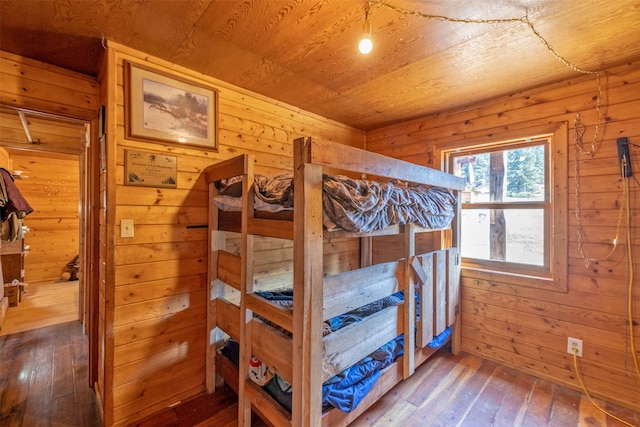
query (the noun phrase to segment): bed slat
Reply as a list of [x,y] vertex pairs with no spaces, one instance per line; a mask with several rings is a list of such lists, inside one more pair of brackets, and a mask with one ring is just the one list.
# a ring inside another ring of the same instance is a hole
[[358,323],[347,326],[324,337],[323,382],[347,368],[399,335],[403,333],[403,321],[400,312],[402,305],[390,307],[367,317]]
[[227,357],[221,354],[216,353],[216,372],[221,376],[225,383],[231,387],[237,394],[238,391],[238,383],[239,379],[237,366]]
[[323,304],[324,310],[323,321],[387,296],[399,290],[397,277],[399,265],[399,261],[393,261],[343,273],[337,275],[325,277],[323,281]]
[[249,294],[246,296],[247,300],[247,307],[255,313],[265,318],[290,332],[293,332],[293,315],[292,311],[279,307],[263,298],[254,294]]
[[238,290],[240,290],[240,286],[241,258],[238,256],[222,250],[218,252],[218,279]]
[[229,302],[223,298],[219,297],[215,300],[216,316],[216,325],[232,338],[239,342],[240,336],[239,324],[240,314],[238,306]]
[[248,225],[250,233],[257,235],[292,240],[293,238],[293,222],[281,220],[265,219],[254,218],[250,220]]
[[252,403],[252,409],[261,416],[262,419],[269,420],[273,425],[282,426],[286,426],[291,425],[290,414],[274,399],[257,385],[250,380],[246,380],[246,384],[245,388],[247,396]]
[[208,183],[240,175],[244,175],[248,169],[248,164],[253,163],[253,155],[245,154],[230,159],[219,162],[207,167],[204,171]]
[[465,180],[444,172],[386,156],[357,148],[324,140],[310,138],[310,162],[337,169],[379,176],[422,184],[441,186],[457,190],[464,190],[466,186]]
[[434,329],[433,325],[434,315],[434,279],[433,268],[434,266],[433,253],[429,253],[415,258],[412,266],[418,277],[421,284],[419,289],[420,307],[420,321],[417,347],[421,348],[427,345],[434,337]]
[[434,252],[434,293],[434,334],[438,335],[446,329],[447,325],[447,273],[446,250],[442,250]]
[[447,251],[447,303],[448,307],[447,312],[447,326],[452,326],[456,319],[458,311],[458,296],[460,271],[460,262],[457,248],[449,248]]
[[291,384],[293,383],[292,364],[292,343],[291,339],[275,329],[259,320],[254,318],[251,323],[252,325],[253,340],[252,345],[253,355],[270,367],[274,373],[276,373]]

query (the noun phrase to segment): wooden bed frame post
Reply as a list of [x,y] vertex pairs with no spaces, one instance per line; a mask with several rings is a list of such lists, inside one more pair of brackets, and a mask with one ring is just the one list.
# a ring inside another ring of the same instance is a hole
[[[221,296],[224,291],[224,285],[218,280],[217,269],[219,251],[225,249],[226,238],[225,237],[226,233],[222,231],[218,231],[218,211],[214,206],[209,206],[208,222],[209,226],[208,243],[209,250],[208,265],[208,276],[207,297],[208,305],[207,309],[206,352],[206,385],[208,393],[213,393],[217,385],[216,370],[216,356],[215,349],[222,345],[224,338],[223,332],[217,327],[216,318],[216,297]],[[213,200],[213,197],[218,194],[213,181],[209,185],[209,200]]]
[[238,402],[238,427],[251,427],[251,403],[247,396],[246,390],[248,378],[249,363],[252,355],[252,330],[251,323],[253,315],[251,310],[247,306],[247,295],[253,291],[254,237],[249,231],[249,223],[254,214],[254,165],[253,156],[245,156],[244,172],[242,179],[242,204],[240,256],[242,260],[240,274],[240,348],[239,365]]
[[462,190],[457,192],[456,214],[451,226],[450,237],[451,239],[450,246],[456,248],[456,255],[455,262],[454,277],[450,279],[453,283],[456,294],[452,296],[455,300],[454,310],[456,319],[452,327],[452,334],[451,338],[452,346],[452,353],[455,355],[459,353],[461,348],[461,313],[460,284],[461,280],[460,276],[461,272],[461,235],[460,237],[461,222]]
[[296,186],[294,194],[294,248],[294,262],[293,347],[292,426],[320,426],[322,414],[322,376],[323,348],[322,344],[323,298],[322,288],[323,274],[322,175],[322,166],[310,164],[312,139],[297,138],[294,142],[294,174],[296,183],[303,183],[302,187]]
[[365,236],[360,238],[360,268],[373,265],[373,238],[370,236]]

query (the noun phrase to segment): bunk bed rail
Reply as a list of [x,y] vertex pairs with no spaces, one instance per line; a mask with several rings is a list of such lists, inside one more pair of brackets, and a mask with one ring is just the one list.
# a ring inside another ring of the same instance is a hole
[[293,144],[304,144],[306,153],[304,156],[307,163],[318,165],[335,169],[405,181],[414,183],[444,187],[454,190],[464,190],[466,185],[464,179],[452,175],[441,171],[357,148],[325,140],[310,138],[297,138]]

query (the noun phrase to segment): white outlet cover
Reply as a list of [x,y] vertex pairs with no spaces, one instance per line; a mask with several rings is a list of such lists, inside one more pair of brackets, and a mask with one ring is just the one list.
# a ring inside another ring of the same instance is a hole
[[121,228],[121,237],[124,238],[130,238],[134,237],[134,220],[132,219],[122,219],[120,224]]
[[580,339],[575,338],[571,337],[568,337],[567,344],[567,353],[572,354],[573,354],[573,348],[575,347],[577,351],[576,352],[576,356],[581,357],[582,357],[583,343],[584,342]]

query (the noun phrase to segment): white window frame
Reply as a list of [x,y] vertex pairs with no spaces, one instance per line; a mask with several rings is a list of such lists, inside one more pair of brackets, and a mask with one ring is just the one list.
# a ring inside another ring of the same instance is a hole
[[[553,125],[525,129],[515,132],[502,132],[483,137],[439,145],[436,150],[434,158],[440,160],[442,170],[452,173],[452,157],[465,150],[492,149],[504,150],[521,146],[527,141],[549,140],[545,165],[547,169],[548,189],[549,193],[545,202],[540,202],[538,206],[546,210],[545,217],[545,226],[547,237],[544,250],[548,264],[542,267],[496,261],[475,260],[462,258],[461,277],[505,283],[561,292],[567,292],[568,256],[568,160],[567,156],[568,128],[567,122]],[[483,205],[471,204],[469,208],[489,207]],[[460,228],[460,220],[456,226]]]

